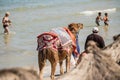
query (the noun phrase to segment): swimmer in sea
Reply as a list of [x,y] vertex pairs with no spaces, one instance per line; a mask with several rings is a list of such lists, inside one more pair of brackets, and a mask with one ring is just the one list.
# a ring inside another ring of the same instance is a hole
[[9,28],[8,28],[11,24],[11,22],[9,18],[10,13],[8,12],[6,12],[4,18],[3,16],[2,22],[4,30],[5,35],[6,33],[9,34]]
[[103,14],[105,15],[103,19],[105,27],[106,26],[110,25],[108,23],[109,20],[108,17],[108,13]]
[[101,21],[99,20],[102,20],[101,16],[101,12],[98,12],[98,16],[97,16],[95,21],[98,27],[99,26],[100,26],[99,22]]

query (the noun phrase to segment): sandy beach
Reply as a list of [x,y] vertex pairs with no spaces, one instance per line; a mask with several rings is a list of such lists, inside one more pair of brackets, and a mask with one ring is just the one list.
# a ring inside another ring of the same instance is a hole
[[[57,67],[55,75],[55,80],[86,80],[94,80],[98,79],[103,80],[119,80],[120,78],[120,48],[120,41],[119,43],[120,38],[120,34],[119,33],[119,38],[117,38],[114,42],[108,45],[102,50],[97,47],[92,48],[91,46],[93,46],[92,44],[88,47],[91,47],[91,49],[88,49],[88,53],[85,55],[83,55],[81,60],[79,64],[78,63],[76,67],[71,66],[71,71],[62,75],[59,74],[59,68],[58,64]],[[0,79],[3,80],[10,80],[8,79],[14,80],[12,79],[21,80],[39,80],[38,69],[34,67],[25,67],[23,68],[16,68],[6,69],[2,71],[1,69],[0,72]],[[50,68],[48,65],[44,70],[44,80],[50,80],[49,74],[50,70]],[[64,68],[65,70],[65,65]],[[80,57],[79,58],[80,60]],[[19,76],[20,75],[22,76]]]

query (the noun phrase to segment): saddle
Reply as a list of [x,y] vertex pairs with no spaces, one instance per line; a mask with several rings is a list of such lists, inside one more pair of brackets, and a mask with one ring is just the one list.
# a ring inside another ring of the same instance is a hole
[[66,31],[64,28],[55,28],[51,30],[49,31],[51,32],[46,32],[41,34],[37,37],[37,41],[38,45],[37,50],[41,50],[47,48],[51,48],[57,51],[63,49],[67,51],[68,53],[70,49],[70,48],[72,45],[72,40],[70,36]]

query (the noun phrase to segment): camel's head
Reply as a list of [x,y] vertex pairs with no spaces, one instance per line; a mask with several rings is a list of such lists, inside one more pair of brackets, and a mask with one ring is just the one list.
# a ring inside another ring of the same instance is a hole
[[114,41],[120,38],[120,34],[113,36],[113,39]]
[[80,29],[83,29],[83,24],[81,23],[72,23],[68,25],[68,29],[74,34],[78,33]]

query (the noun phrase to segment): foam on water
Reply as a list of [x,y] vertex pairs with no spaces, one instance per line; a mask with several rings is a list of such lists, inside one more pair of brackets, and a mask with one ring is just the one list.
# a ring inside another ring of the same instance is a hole
[[80,14],[87,15],[91,15],[95,14],[99,12],[105,12],[109,13],[116,12],[116,8],[112,8],[110,9],[98,10],[92,10],[94,11],[87,10],[89,11],[84,11],[80,12]]

